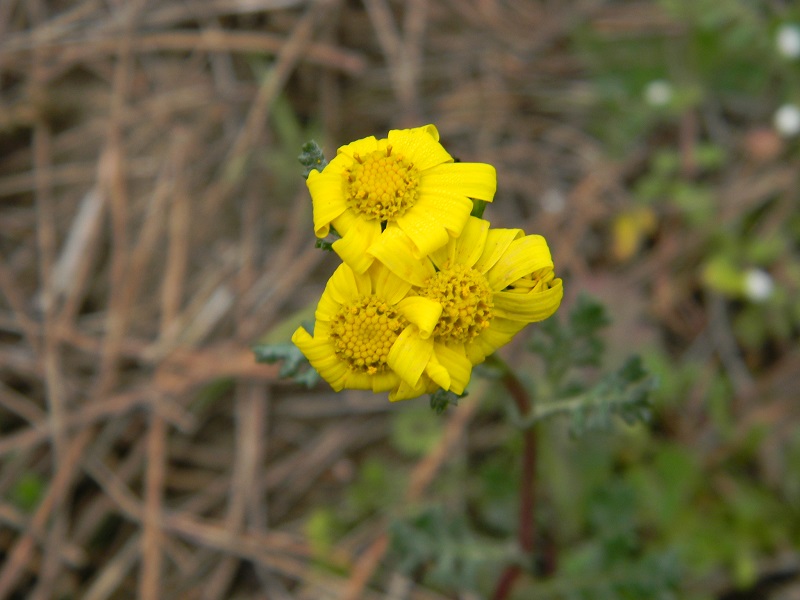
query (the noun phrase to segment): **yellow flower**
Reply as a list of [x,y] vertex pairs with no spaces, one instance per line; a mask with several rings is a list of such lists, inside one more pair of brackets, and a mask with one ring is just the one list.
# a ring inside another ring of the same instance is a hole
[[297,328],[291,340],[304,354],[311,364],[336,392],[345,388],[371,390],[375,392],[389,391],[391,401],[417,397],[426,391],[421,383],[422,375],[429,362],[426,358],[410,360],[406,355],[419,345],[413,340],[430,336],[440,317],[442,306],[434,300],[408,294],[412,287],[410,283],[398,277],[376,261],[364,274],[355,273],[347,264],[341,264],[330,278],[320,300],[315,313],[316,320],[313,337],[302,327]]
[[418,128],[390,131],[387,139],[365,138],[339,148],[336,157],[320,172],[313,170],[306,181],[312,197],[315,234],[321,238],[327,236],[332,225],[342,238],[333,243],[334,250],[356,273],[364,273],[373,261],[376,252],[381,252],[384,241],[382,233],[402,231],[406,236],[396,236],[395,243],[401,239],[405,250],[420,259],[460,234],[470,214],[473,204],[470,198],[491,201],[496,190],[496,171],[491,165],[480,163],[455,163],[439,142],[439,134],[433,124]]
[[[412,363],[430,355],[424,370],[416,364],[415,371],[424,371],[423,381],[415,383],[430,392],[439,387],[461,394],[470,380],[472,366],[484,361],[487,356],[510,341],[526,324],[546,319],[558,309],[563,295],[562,281],[554,276],[552,257],[545,239],[538,235],[525,235],[521,229],[490,229],[488,221],[471,216],[461,235],[423,260],[415,260],[407,253],[389,251],[377,257],[391,270],[416,287],[416,294],[442,304],[442,312],[431,336],[408,339],[409,349],[403,361],[392,365],[398,373],[405,373]],[[398,244],[390,233],[387,239],[389,249]]]

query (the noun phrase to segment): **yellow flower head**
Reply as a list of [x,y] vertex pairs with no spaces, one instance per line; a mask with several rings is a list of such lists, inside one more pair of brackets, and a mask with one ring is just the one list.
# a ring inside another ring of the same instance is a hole
[[423,260],[416,260],[408,254],[391,250],[400,234],[390,234],[387,239],[389,251],[378,256],[382,264],[415,286],[416,293],[439,303],[443,309],[430,337],[410,339],[407,344],[414,345],[403,357],[408,363],[428,360],[424,368],[417,364],[395,364],[396,372],[424,372],[423,382],[415,385],[425,385],[428,392],[440,387],[461,394],[469,381],[472,366],[484,361],[487,356],[510,341],[526,324],[546,319],[558,309],[563,295],[562,281],[554,276],[552,257],[545,239],[538,235],[525,235],[521,229],[490,229],[488,221],[470,217],[461,235]]
[[356,273],[364,273],[383,248],[385,232],[403,231],[403,250],[419,259],[446,244],[448,240],[460,234],[470,214],[473,204],[470,198],[491,201],[496,190],[496,171],[491,165],[480,163],[455,163],[439,142],[439,134],[433,124],[418,128],[390,131],[387,139],[365,138],[339,148],[336,156],[321,172],[313,170],[306,181],[312,197],[315,232],[318,238],[327,236],[332,225],[342,238],[333,243],[334,250]]
[[313,337],[302,326],[295,331],[292,340],[304,354],[311,364],[336,392],[346,388],[371,390],[375,392],[390,391],[390,401],[417,397],[426,391],[419,382],[427,363],[411,362],[406,357],[407,352],[416,346],[414,339],[430,336],[441,314],[442,307],[437,301],[415,295],[408,296],[412,286],[377,262],[364,273],[356,273],[346,264],[341,264],[331,277],[322,295],[315,313],[316,320]]

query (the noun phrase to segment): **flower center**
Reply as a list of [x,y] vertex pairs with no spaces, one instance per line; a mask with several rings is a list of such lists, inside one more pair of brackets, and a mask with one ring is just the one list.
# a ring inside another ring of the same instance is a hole
[[347,174],[347,193],[349,206],[369,219],[376,219],[383,222],[403,215],[416,201],[419,182],[419,171],[399,154],[392,155],[392,147],[388,146],[385,151],[376,150],[363,157],[355,155],[356,161]]
[[382,299],[374,295],[360,297],[348,305],[344,305],[331,321],[330,338],[333,342],[337,357],[346,362],[352,370],[372,375],[384,372],[387,368],[387,359],[389,351],[401,332],[407,325],[405,319]]
[[441,316],[432,333],[441,342],[469,342],[490,325],[493,305],[491,290],[484,276],[471,268],[460,264],[455,264],[441,270],[429,279],[419,294],[440,302],[443,308]]

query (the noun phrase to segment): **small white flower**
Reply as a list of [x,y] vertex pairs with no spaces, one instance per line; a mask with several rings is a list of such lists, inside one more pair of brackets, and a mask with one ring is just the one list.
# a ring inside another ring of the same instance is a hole
[[557,214],[562,212],[566,206],[566,200],[563,193],[557,188],[553,187],[544,192],[540,200],[542,208],[545,212],[552,214]]
[[673,94],[673,87],[668,81],[662,80],[654,80],[647,85],[644,91],[644,95],[646,102],[652,106],[660,107],[666,105],[671,101]]
[[784,104],[775,112],[773,121],[775,128],[779,134],[785,137],[790,137],[800,133],[800,107],[794,104]]
[[763,302],[770,298],[774,290],[775,285],[773,280],[769,273],[762,269],[756,268],[751,268],[744,274],[744,291],[747,298],[754,302]]
[[793,24],[782,24],[777,31],[775,41],[778,52],[782,55],[788,58],[796,58],[800,57],[800,26]]

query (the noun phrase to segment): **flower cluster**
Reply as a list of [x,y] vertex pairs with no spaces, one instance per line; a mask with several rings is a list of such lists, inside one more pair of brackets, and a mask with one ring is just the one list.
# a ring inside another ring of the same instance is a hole
[[336,392],[345,388],[389,392],[390,401],[409,399],[441,388],[462,395],[470,379],[472,367],[505,344],[528,323],[544,320],[557,310],[563,295],[562,281],[554,276],[552,257],[543,236],[526,234],[520,229],[491,228],[488,221],[471,215],[475,201],[492,202],[496,189],[496,170],[489,164],[455,162],[439,142],[439,133],[433,125],[389,132],[387,139],[365,138],[339,148],[337,155],[322,171],[312,170],[307,181],[312,198],[315,234],[322,239],[332,232],[340,236],[331,246],[343,261],[329,280],[316,309],[313,335],[300,327],[291,339]]

